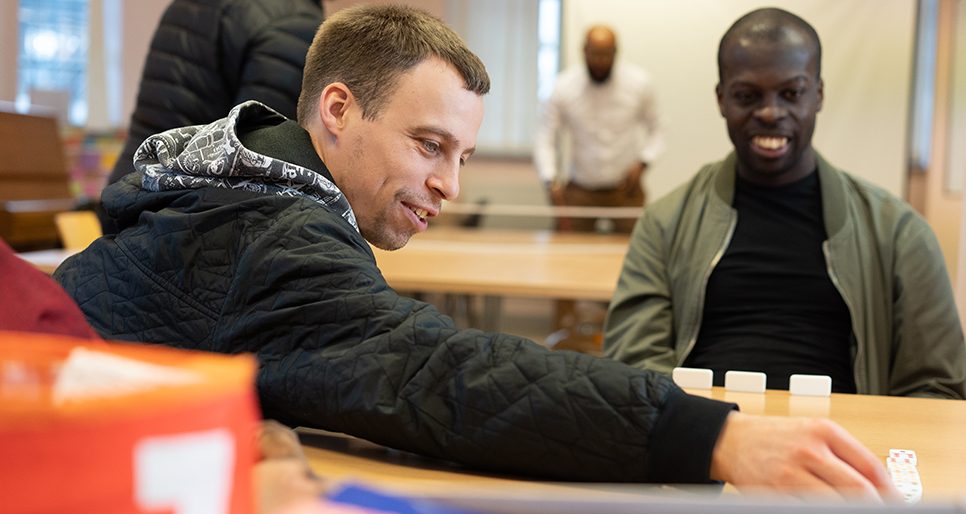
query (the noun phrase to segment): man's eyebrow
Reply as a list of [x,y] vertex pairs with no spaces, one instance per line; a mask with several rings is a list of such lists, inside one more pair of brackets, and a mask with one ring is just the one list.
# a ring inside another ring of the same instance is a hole
[[[412,130],[416,133],[430,133],[438,136],[453,146],[460,147],[460,141],[449,131],[440,127],[434,126],[418,126]],[[476,148],[475,146],[461,152],[467,156],[471,155],[475,152]]]
[[784,84],[799,83],[804,82],[808,82],[810,78],[806,75],[798,75],[782,83]]
[[[784,86],[792,84],[797,84],[809,81],[810,76],[804,75],[797,75],[797,76],[790,78],[779,83],[779,85]],[[752,81],[742,80],[737,80],[730,84],[732,87],[735,86],[760,87],[758,83]]]

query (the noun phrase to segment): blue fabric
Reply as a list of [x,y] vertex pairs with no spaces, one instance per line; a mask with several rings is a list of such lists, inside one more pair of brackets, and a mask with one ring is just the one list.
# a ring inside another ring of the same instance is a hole
[[472,514],[477,511],[472,511],[441,505],[439,503],[421,499],[408,498],[404,496],[389,494],[377,491],[361,485],[353,484],[348,484],[327,495],[329,501],[390,513],[405,514]]

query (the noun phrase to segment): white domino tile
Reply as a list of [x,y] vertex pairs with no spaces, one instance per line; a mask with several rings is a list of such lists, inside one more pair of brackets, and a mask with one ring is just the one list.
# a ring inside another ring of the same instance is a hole
[[923,489],[917,466],[917,458],[914,450],[894,449],[890,449],[889,457],[886,460],[887,468],[890,474],[892,481],[902,496],[906,503],[918,503],[922,498]]
[[760,393],[764,393],[766,386],[766,374],[759,372],[735,371],[727,371],[725,375],[725,387],[727,391]]
[[713,371],[709,369],[680,367],[675,367],[672,372],[672,379],[680,388],[705,389],[711,389],[713,382]]
[[830,396],[832,382],[830,376],[820,375],[794,374],[790,376],[789,387],[791,395],[812,396],[821,396],[826,397]]
[[898,464],[907,464],[913,466],[918,466],[917,454],[913,450],[899,449],[889,449],[889,462],[894,462]]

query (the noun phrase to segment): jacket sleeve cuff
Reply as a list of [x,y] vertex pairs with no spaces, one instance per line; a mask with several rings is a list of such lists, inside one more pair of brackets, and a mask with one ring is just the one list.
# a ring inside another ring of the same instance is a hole
[[652,432],[646,463],[647,475],[651,482],[674,484],[695,483],[709,483],[712,453],[727,416],[738,408],[736,404],[717,401],[687,394],[675,387],[669,394],[662,413],[658,419]]

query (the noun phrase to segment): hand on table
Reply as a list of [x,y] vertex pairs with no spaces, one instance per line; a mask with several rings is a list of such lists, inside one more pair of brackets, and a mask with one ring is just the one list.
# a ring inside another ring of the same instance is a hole
[[261,422],[257,435],[257,447],[261,457],[254,467],[254,485],[257,496],[257,512],[264,514],[278,514],[315,513],[328,512],[318,499],[324,491],[324,483],[313,473],[303,452],[297,436],[291,429],[277,422],[269,420]]
[[712,455],[711,478],[731,483],[739,489],[767,488],[802,495],[834,494],[849,498],[898,499],[899,495],[879,459],[839,425],[826,419],[789,418],[750,415],[734,412],[728,416]]

